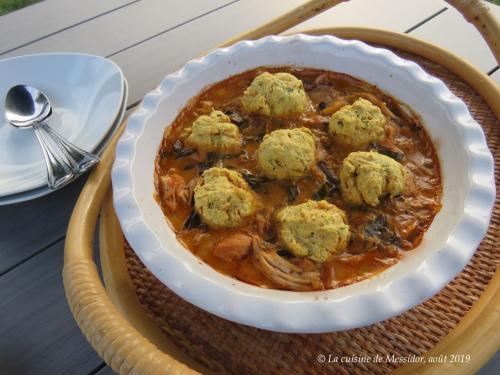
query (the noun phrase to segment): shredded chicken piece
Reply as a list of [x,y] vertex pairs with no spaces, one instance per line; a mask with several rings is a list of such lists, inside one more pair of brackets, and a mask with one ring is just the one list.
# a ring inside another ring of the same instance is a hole
[[315,80],[315,84],[318,85],[322,84],[327,77],[328,79],[328,73],[323,73],[319,75]]
[[306,258],[301,258],[296,264],[298,267],[304,271],[314,271],[316,270],[314,262]]
[[323,126],[324,124],[328,124],[329,118],[325,116],[319,115],[315,115],[313,116],[305,117],[302,119],[302,123],[306,126],[310,127],[319,126]]
[[263,241],[260,237],[254,236],[252,243],[253,253],[256,266],[273,282],[279,287],[294,290],[300,291],[324,289],[323,283],[320,277],[320,273],[316,270],[312,271],[305,271],[277,254],[276,249],[270,244]]
[[367,279],[373,276],[373,274],[368,272],[364,274],[350,278],[346,279],[336,282],[335,286],[333,287],[341,287],[353,284]]
[[332,115],[346,105],[350,104],[342,98],[339,98],[339,99],[335,101],[327,107],[321,111],[321,115],[326,116]]
[[186,184],[184,178],[178,174],[174,168],[172,168],[167,173],[167,174],[160,177],[161,189],[161,197],[163,202],[169,211],[175,211],[179,204],[189,205],[192,199],[194,187],[196,184],[196,179],[191,180],[188,185]]
[[265,212],[258,213],[255,218],[255,224],[257,231],[260,235],[264,236],[265,234],[268,230],[270,226],[272,212],[270,211],[263,211]]
[[[316,166],[313,166],[311,169],[311,174],[315,181],[316,181],[321,185],[327,182],[327,179],[325,175],[321,170],[321,169]],[[319,158],[317,158],[320,160],[323,160]]]
[[216,246],[214,250],[214,255],[224,260],[229,261],[239,260],[243,258],[250,252],[252,245],[252,238],[250,235],[242,233],[236,233],[219,242]]
[[370,93],[364,92],[360,92],[362,93],[354,93],[360,97],[370,101],[373,104],[379,107],[380,108],[382,113],[389,118],[396,118],[396,117],[392,111],[387,107],[386,103],[379,99],[374,95]]
[[392,266],[398,262],[398,259],[396,258],[374,258],[374,261],[381,265],[382,266],[387,267]]
[[210,101],[205,101],[200,101],[198,107],[196,108],[196,112],[202,115],[205,114],[205,115],[210,113],[214,111],[214,107],[212,102]]
[[335,260],[338,262],[347,263],[351,264],[361,262],[366,258],[366,252],[365,254],[349,255],[344,255],[336,257]]
[[330,152],[326,150],[322,143],[321,144],[320,140],[316,142],[316,157],[317,161],[321,161],[326,159],[330,156]]
[[366,262],[367,258],[373,260],[373,262],[381,266],[386,267],[391,266],[397,263],[400,258],[399,252],[395,253],[393,258],[381,258],[377,257],[371,258],[370,254],[368,253],[353,255],[345,255],[334,258],[336,262],[350,265],[355,266],[356,264]]
[[403,151],[399,148],[395,146],[393,142],[387,138],[386,138],[379,141],[377,146],[379,152],[385,154],[398,161],[404,160],[405,156],[405,155]]
[[399,103],[395,102],[395,104],[397,107],[399,111],[399,113],[407,123],[415,125],[415,124],[419,124],[419,120],[418,119],[406,105],[403,105]]

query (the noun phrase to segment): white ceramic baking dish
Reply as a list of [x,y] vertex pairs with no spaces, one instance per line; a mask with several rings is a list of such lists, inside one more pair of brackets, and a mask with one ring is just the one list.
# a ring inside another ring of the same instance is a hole
[[[451,93],[441,81],[429,75],[415,63],[400,58],[388,50],[372,47],[358,41],[348,41],[328,36],[295,35],[286,37],[271,36],[255,41],[244,41],[191,61],[178,71],[166,77],[156,89],[149,93],[129,120],[127,127],[118,144],[112,174],[114,205],[125,236],[142,261],[154,275],[178,295],[195,305],[218,316],[240,323],[273,331],[312,333],[343,330],[368,325],[397,315],[433,296],[462,270],[475,251],[487,229],[495,196],[493,161],[480,126],[473,120],[464,103]],[[444,190],[441,210],[426,233],[420,246],[407,254],[400,262],[377,276],[346,287],[318,292],[295,292],[264,289],[244,283],[221,274],[197,258],[177,241],[153,195],[154,160],[166,126],[172,123],[181,109],[205,87],[233,75],[257,66],[289,65],[331,70],[346,73],[374,84],[410,107],[420,115],[436,147],[441,164]]]

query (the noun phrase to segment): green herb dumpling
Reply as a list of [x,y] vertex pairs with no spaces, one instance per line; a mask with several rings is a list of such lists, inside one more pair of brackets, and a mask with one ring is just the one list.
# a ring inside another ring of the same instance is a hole
[[332,115],[329,121],[329,131],[335,140],[342,144],[359,149],[363,149],[373,142],[379,141],[385,137],[385,131],[386,119],[378,106],[372,104],[370,101],[360,98],[351,105],[345,105]]
[[276,130],[264,136],[263,140],[258,149],[257,158],[258,165],[263,174],[267,177],[273,179],[296,179],[307,175],[316,162],[316,148],[314,135],[309,128],[283,129]]
[[187,145],[193,146],[206,152],[229,153],[239,151],[242,145],[242,137],[238,128],[235,124],[231,123],[230,118],[222,112],[217,110],[208,115],[203,115],[199,117],[194,121],[189,135],[186,140]]
[[194,202],[196,212],[199,214],[203,222],[211,227],[222,228],[238,227],[248,222],[260,207],[258,199],[241,175],[238,172],[224,168],[212,167],[204,172],[200,180],[194,189]]
[[345,212],[340,209],[336,206],[325,201],[310,201],[298,205],[286,207],[279,211],[276,217],[278,225],[278,233],[281,244],[293,253],[296,257],[306,257],[316,262],[324,262],[334,253],[339,252],[346,248],[350,237],[349,227]]
[[374,151],[368,152],[359,151],[351,153],[344,159],[339,173],[341,194],[344,200],[353,205],[361,205],[366,204],[371,206],[375,206],[379,205],[381,198],[387,196],[394,197],[402,194],[405,186],[405,178],[406,172],[404,167],[400,163],[389,157],[378,153]]
[[257,76],[245,91],[242,100],[242,104],[245,111],[249,113],[255,113],[272,117],[297,117],[305,111],[309,103],[301,80],[288,73],[279,73],[273,74],[266,72]]

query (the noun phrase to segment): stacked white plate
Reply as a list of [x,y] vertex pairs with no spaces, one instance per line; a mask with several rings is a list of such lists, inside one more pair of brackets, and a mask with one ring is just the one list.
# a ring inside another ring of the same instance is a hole
[[95,154],[100,154],[125,115],[128,91],[126,81],[120,68],[110,60],[92,55],[68,53],[54,53],[23,56],[0,61],[0,139],[0,206],[28,200],[45,195],[53,191],[47,185],[46,169],[42,151],[32,129],[17,129],[6,122],[4,114],[5,95],[11,87],[20,84],[25,84],[36,87],[48,96],[52,105],[52,115],[47,119],[46,123],[78,147]]

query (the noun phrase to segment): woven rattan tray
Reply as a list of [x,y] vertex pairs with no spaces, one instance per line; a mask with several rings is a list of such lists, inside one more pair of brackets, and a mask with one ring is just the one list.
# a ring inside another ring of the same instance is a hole
[[[100,165],[90,177],[79,200],[69,227],[65,255],[64,281],[70,306],[81,329],[98,352],[115,371],[124,374],[189,373],[196,372],[222,374],[313,374],[386,373],[391,371],[403,373],[473,373],[500,348],[500,273],[498,269],[500,250],[496,243],[500,232],[500,203],[497,199],[488,233],[465,270],[435,297],[403,314],[386,321],[364,328],[329,334],[297,335],[268,332],[226,321],[194,307],[173,294],[144,267],[124,240],[112,206],[109,174],[113,158],[113,146],[106,152]],[[404,58],[415,61],[431,74],[443,80],[453,92],[466,103],[474,118],[483,128],[496,163],[500,162],[500,94],[498,86],[470,65],[437,47],[402,34],[359,28],[339,28],[310,31],[311,34],[331,34],[346,38],[354,38],[390,49]],[[98,214],[101,209],[100,238],[100,253],[107,294],[102,288],[92,256],[91,240]],[[264,29],[250,36],[263,36]],[[498,184],[500,177],[497,169],[495,177]],[[399,358],[413,363],[400,363]],[[368,362],[352,362],[361,359]]]

